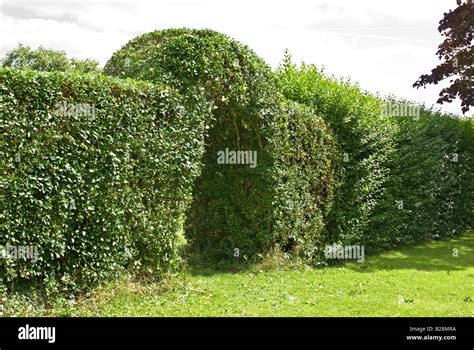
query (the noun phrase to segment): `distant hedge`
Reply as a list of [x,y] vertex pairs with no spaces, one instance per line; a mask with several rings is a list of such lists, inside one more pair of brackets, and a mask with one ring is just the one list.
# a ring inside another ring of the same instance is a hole
[[[208,119],[209,133],[206,139],[206,151],[203,157],[203,170],[195,185],[193,203],[187,215],[186,233],[194,248],[213,260],[241,258],[255,258],[256,254],[267,252],[278,246],[286,250],[312,255],[316,242],[305,238],[319,235],[325,203],[323,198],[331,195],[331,138],[323,121],[311,112],[301,107],[286,107],[270,68],[248,47],[222,34],[209,30],[173,29],[148,33],[132,40],[114,54],[104,68],[105,74],[166,83],[175,87],[191,101],[202,96],[215,107]],[[256,164],[233,164],[233,152],[248,152],[256,157]],[[306,212],[295,208],[305,208]]]
[[189,201],[194,181],[200,170],[199,162],[203,152],[204,130],[203,115],[208,112],[205,104],[188,104],[175,90],[160,85],[72,73],[53,73],[0,69],[0,171],[2,175],[0,179],[0,246],[37,246],[38,257],[36,262],[22,259],[0,259],[0,282],[11,284],[26,280],[39,281],[49,290],[82,288],[127,267],[144,272],[162,273],[177,262],[176,240],[183,223],[183,213]]
[[[416,243],[428,240],[458,235],[463,233],[474,226],[474,122],[451,117],[429,109],[419,106],[419,117],[389,116],[397,124],[396,145],[396,152],[390,160],[390,177],[379,205],[371,220],[367,235],[364,240],[366,246],[373,250],[379,247],[390,248],[402,244]],[[395,103],[407,104],[403,100]]]
[[474,155],[473,121],[457,119],[404,101],[384,100],[362,91],[357,85],[330,77],[313,65],[294,66],[289,60],[277,72],[280,87],[287,98],[309,106],[324,118],[334,132],[337,145],[337,188],[334,201],[326,225],[326,244],[338,243],[347,245],[358,244],[366,246],[366,252],[372,252],[393,247],[403,243],[411,243],[458,234],[473,226],[474,193],[473,189]]

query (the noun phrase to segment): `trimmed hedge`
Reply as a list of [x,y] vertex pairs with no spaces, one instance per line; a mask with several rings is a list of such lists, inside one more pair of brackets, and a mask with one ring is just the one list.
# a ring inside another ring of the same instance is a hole
[[336,143],[333,134],[323,119],[315,114],[314,110],[291,101],[287,101],[283,105],[282,112],[276,122],[278,130],[273,147],[276,156],[274,181],[275,191],[273,202],[273,208],[274,214],[272,219],[275,241],[284,251],[303,258],[308,262],[315,262],[322,250],[325,240],[325,226],[332,207],[336,182]]
[[473,226],[474,182],[474,122],[455,119],[421,107],[419,118],[382,114],[386,103],[401,104],[405,101],[383,100],[362,91],[355,85],[329,77],[312,65],[297,68],[288,60],[275,74],[252,50],[224,35],[208,30],[173,29],[145,34],[129,42],[112,56],[103,71],[117,78],[73,72],[41,72],[0,69],[0,245],[38,246],[38,261],[0,259],[0,285],[28,281],[40,282],[47,291],[79,290],[126,268],[155,275],[165,272],[180,262],[176,248],[180,230],[184,228],[193,248],[209,260],[252,259],[277,249],[318,263],[326,245],[337,243],[346,245],[363,244],[368,253],[402,244],[458,234]]
[[[203,252],[207,258],[215,260],[239,257],[253,258],[259,253],[264,253],[278,246],[284,249],[312,254],[316,247],[307,240],[308,235],[318,236],[322,225],[322,213],[326,205],[322,199],[330,194],[331,173],[330,148],[321,149],[332,142],[323,121],[301,107],[284,107],[273,75],[269,67],[247,47],[222,34],[209,30],[173,29],[145,34],[131,41],[113,55],[104,68],[105,74],[166,83],[177,88],[191,101],[203,95],[214,107],[213,113],[208,117],[209,133],[206,139],[206,151],[203,157],[202,174],[196,181],[192,206],[187,216],[187,235],[196,250]],[[239,164],[219,164],[218,156],[225,151],[257,152],[257,166]],[[311,213],[294,210],[287,212],[290,199],[295,207],[311,209]],[[309,130],[313,130],[318,137],[307,139]],[[294,155],[294,147],[298,147],[302,153]],[[308,232],[309,227],[317,228],[312,232]],[[307,171],[301,178],[304,166]]]
[[322,71],[313,66],[304,65],[299,69],[291,65],[279,69],[279,82],[284,94],[289,98],[312,107],[328,122],[336,137],[337,143],[337,191],[327,225],[328,239],[330,243],[335,242],[347,243],[360,241],[366,233],[370,218],[379,202],[384,190],[385,185],[389,177],[389,162],[395,151],[394,137],[398,129],[389,120],[381,115],[382,107],[380,100],[363,92],[356,86],[347,81],[341,81],[325,76]]
[[[474,170],[474,145],[473,122],[453,118],[419,106],[410,105],[421,112],[419,116],[403,117],[383,112],[387,104],[407,105],[407,101],[383,100],[362,91],[348,81],[334,79],[312,65],[302,65],[299,69],[288,60],[278,70],[279,85],[286,97],[314,108],[329,124],[336,137],[338,153],[337,176],[337,189],[333,206],[327,221],[325,244],[336,243],[346,245],[360,244],[366,246],[366,252],[372,252],[393,247],[399,244],[419,242],[428,239],[459,234],[472,227],[474,195],[472,174]],[[458,162],[451,161],[457,153]]]
[[[420,118],[391,116],[398,128],[396,139],[396,152],[390,162],[390,177],[377,211],[371,220],[365,243],[369,248],[383,247],[390,248],[402,243],[417,243],[422,241],[461,234],[474,226],[474,134],[473,121],[457,119],[420,106]],[[397,102],[407,104],[404,100]]]
[[1,133],[0,156],[1,175],[0,182],[0,245],[37,246],[39,255],[37,261],[0,259],[0,281],[7,283],[25,280],[40,281],[47,290],[83,288],[126,267],[145,272],[162,273],[177,263],[176,239],[183,224],[183,212],[190,199],[192,187],[200,169],[199,162],[203,152],[204,130],[203,115],[209,112],[206,104],[188,104],[172,89],[160,85],[72,73],[53,73],[0,69],[0,125]]

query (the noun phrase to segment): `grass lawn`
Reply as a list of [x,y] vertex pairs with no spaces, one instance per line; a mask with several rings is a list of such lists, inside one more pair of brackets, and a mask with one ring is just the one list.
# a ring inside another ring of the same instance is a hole
[[[451,240],[435,241],[419,246],[403,247],[397,250],[366,258],[364,263],[350,263],[336,267],[320,268],[293,268],[262,264],[240,272],[221,272],[210,269],[196,268],[178,274],[161,283],[143,283],[125,279],[100,287],[89,297],[79,299],[76,303],[62,302],[50,309],[41,311],[41,315],[102,316],[474,316],[474,230]],[[31,311],[25,308],[17,315],[31,315]],[[459,257],[453,256],[453,248],[458,250]]]

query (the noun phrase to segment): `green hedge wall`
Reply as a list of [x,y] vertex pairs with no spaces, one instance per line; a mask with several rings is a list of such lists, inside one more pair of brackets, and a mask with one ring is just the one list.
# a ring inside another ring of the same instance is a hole
[[[275,79],[270,69],[252,50],[227,36],[208,30],[174,29],[149,33],[132,40],[114,54],[105,67],[105,74],[166,83],[177,88],[191,101],[203,95],[214,107],[213,112],[208,119],[209,133],[206,138],[206,151],[203,157],[202,175],[196,180],[193,202],[187,216],[186,232],[195,249],[210,259],[254,258],[258,253],[264,253],[278,246],[297,252],[296,245],[310,246],[304,237],[320,232],[308,233],[307,228],[312,225],[320,229],[323,208],[317,205],[325,206],[321,198],[331,193],[330,189],[322,188],[329,185],[331,163],[325,158],[330,158],[326,150],[316,149],[316,145],[330,143],[323,121],[300,108],[294,108],[291,115],[278,91]],[[257,161],[254,167],[249,164],[220,164],[219,155],[227,151],[256,152]],[[292,198],[295,207],[306,205],[314,209],[314,213],[305,215],[301,212],[293,211],[277,222],[288,204],[283,198]],[[304,196],[296,186],[300,182],[305,184],[305,189],[314,191],[314,203]],[[303,130],[306,125],[319,136],[312,140],[294,140],[299,136],[309,136]],[[305,163],[316,166],[308,172],[305,179],[298,179]],[[304,155],[290,155],[294,144],[309,152]],[[316,179],[313,185],[307,184],[308,178],[322,174],[322,179]],[[293,124],[289,126],[281,124],[293,118]],[[295,225],[291,231],[285,230],[292,221]],[[288,193],[284,193],[281,178],[285,184]],[[299,156],[302,163],[296,165]],[[300,249],[310,252],[308,247]]]
[[[422,241],[461,234],[466,230],[473,227],[474,195],[474,125],[472,121],[455,119],[432,110],[420,107],[419,118],[394,116],[389,117],[397,124],[398,130],[396,137],[396,152],[390,162],[390,177],[378,209],[372,218],[365,243],[372,251],[380,246],[390,248],[402,243],[417,243]],[[395,103],[407,104],[406,100]]]
[[[458,234],[473,226],[474,179],[474,121],[456,119],[419,106],[417,118],[383,113],[387,104],[403,104],[407,101],[383,100],[362,91],[356,84],[329,77],[312,65],[298,68],[288,61],[274,73],[251,49],[224,35],[208,30],[173,29],[145,34],[129,42],[112,56],[103,71],[111,77],[70,72],[39,72],[0,68],[0,245],[38,247],[38,261],[0,259],[0,283],[13,287],[25,281],[36,281],[49,291],[79,290],[126,268],[155,275],[165,272],[179,262],[177,243],[182,228],[194,249],[209,260],[252,259],[277,249],[317,263],[327,244],[363,244],[368,253],[402,244]],[[240,163],[233,158],[235,152],[246,159]]]
[[177,263],[176,239],[183,224],[183,213],[190,199],[193,184],[200,171],[200,161],[204,148],[204,115],[209,112],[206,104],[188,104],[173,89],[147,83],[70,73],[53,73],[0,69],[0,128],[1,132],[0,155],[0,204],[0,245],[38,246],[38,260],[34,263],[29,260],[0,259],[0,281],[6,282],[28,280],[39,281],[49,290],[60,288],[83,288],[126,267],[145,272],[161,273]]
[[[312,65],[303,65],[298,68],[288,61],[278,69],[278,78],[281,89],[287,98],[310,106],[327,121],[335,135],[338,153],[336,194],[326,225],[326,244],[336,243],[345,245],[360,244],[366,246],[366,253],[393,247],[399,244],[418,242],[434,238],[460,234],[473,225],[473,204],[474,138],[472,121],[456,119],[408,102],[389,99],[385,100],[361,91],[357,85],[325,75],[323,71]],[[385,108],[391,104],[399,106],[398,112],[393,108]]]
[[382,196],[389,174],[389,162],[395,150],[395,136],[397,129],[390,120],[381,116],[382,106],[380,100],[363,92],[356,86],[347,81],[339,81],[325,75],[315,67],[304,65],[299,69],[290,64],[280,68],[278,72],[280,85],[286,97],[312,107],[327,121],[335,135],[337,146],[337,189],[332,208],[327,223],[328,240],[334,242],[359,242],[366,234],[370,219]]

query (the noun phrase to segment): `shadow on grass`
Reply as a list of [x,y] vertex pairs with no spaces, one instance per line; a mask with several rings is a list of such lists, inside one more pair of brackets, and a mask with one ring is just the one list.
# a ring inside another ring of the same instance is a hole
[[277,270],[293,270],[306,267],[308,266],[300,259],[294,258],[280,254],[269,254],[265,256],[259,255],[252,259],[245,260],[236,258],[237,259],[226,259],[216,262],[208,259],[201,254],[197,254],[188,250],[184,255],[186,263],[184,264],[188,273],[194,276],[211,276],[221,274],[228,274],[251,273],[256,274],[264,271]]
[[213,261],[206,256],[201,252],[196,252],[189,246],[184,246],[181,254],[184,258],[185,262],[184,266],[187,272],[194,276],[210,276],[218,274],[236,274],[250,271],[255,268],[257,261],[249,261],[233,260],[224,259],[220,261]]
[[402,246],[393,251],[385,252],[377,255],[366,257],[365,263],[361,264],[354,263],[346,264],[346,267],[359,272],[370,272],[374,270],[394,270],[407,269],[425,271],[460,271],[474,267],[474,231],[469,231],[460,236],[436,241],[432,241],[414,246]]
[[[474,267],[474,231],[469,231],[464,234],[457,237],[434,241],[427,242],[412,246],[399,246],[393,250],[370,256],[366,256],[365,262],[361,264],[353,262],[344,264],[342,263],[335,265],[335,267],[345,267],[357,272],[371,272],[377,270],[400,270],[405,269],[409,270],[430,271],[460,271]],[[272,262],[268,264],[254,261],[240,262],[223,261],[219,263],[214,263],[188,256],[190,259],[187,269],[190,274],[194,276],[210,276],[218,274],[233,274],[253,272],[291,265],[291,262],[279,263]]]
[[216,267],[208,266],[200,264],[193,264],[189,266],[187,270],[191,275],[195,276],[199,276],[206,277],[215,275],[220,274],[237,274],[251,271],[253,267],[249,264],[233,264],[229,263],[224,266]]

